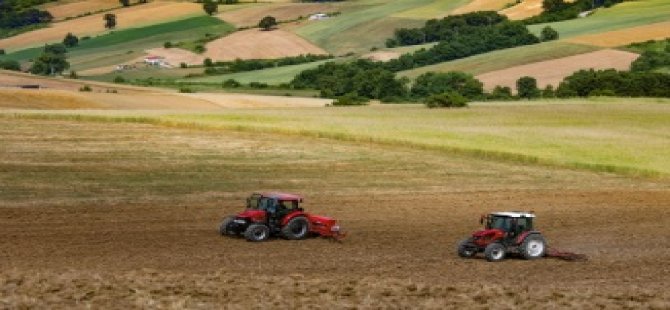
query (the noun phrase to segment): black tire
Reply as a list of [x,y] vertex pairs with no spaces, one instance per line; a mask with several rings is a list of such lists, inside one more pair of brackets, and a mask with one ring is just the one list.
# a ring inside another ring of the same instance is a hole
[[259,224],[252,224],[244,231],[244,237],[249,241],[255,242],[259,242],[264,241],[268,239],[270,235],[270,230],[267,225]]
[[230,216],[225,218],[224,218],[220,225],[219,230],[219,231],[222,236],[229,235],[234,235],[234,233],[228,230],[228,226],[231,224],[234,219],[234,217]]
[[547,247],[546,242],[542,235],[535,233],[527,236],[521,244],[519,248],[519,252],[523,258],[529,260],[533,259],[537,259],[545,256]]
[[286,239],[293,240],[298,240],[303,239],[307,237],[309,233],[309,222],[306,217],[299,216],[291,219],[281,230],[283,235]]
[[484,251],[485,258],[490,262],[496,262],[500,261],[504,259],[506,253],[505,248],[502,244],[498,243],[492,243],[487,246],[486,247]]
[[458,246],[458,255],[463,258],[470,258],[474,257],[477,253],[477,251],[470,238],[469,238],[460,242]]

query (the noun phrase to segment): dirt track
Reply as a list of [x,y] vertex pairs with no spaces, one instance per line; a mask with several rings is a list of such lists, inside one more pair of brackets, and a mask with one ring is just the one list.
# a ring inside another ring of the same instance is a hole
[[[0,172],[0,249],[0,308],[22,305],[133,307],[215,308],[224,303],[234,307],[399,307],[422,308],[466,307],[541,308],[564,307],[670,307],[670,295],[665,288],[670,271],[666,264],[670,251],[668,207],[670,203],[670,182],[663,180],[631,179],[612,175],[488,162],[437,153],[371,145],[353,145],[323,140],[224,132],[191,131],[130,124],[106,124],[0,119]],[[217,225],[221,216],[239,211],[243,197],[253,189],[295,190],[307,196],[306,209],[337,217],[351,234],[343,244],[317,238],[298,242],[275,240],[260,244],[217,236]],[[485,211],[531,209],[540,216],[537,223],[553,246],[588,254],[590,262],[572,263],[553,260],[526,261],[511,259],[501,263],[459,259],[455,254],[454,244],[478,227],[478,216]]]

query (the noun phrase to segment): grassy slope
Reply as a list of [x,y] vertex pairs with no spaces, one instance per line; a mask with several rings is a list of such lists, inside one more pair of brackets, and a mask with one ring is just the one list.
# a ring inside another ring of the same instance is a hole
[[546,43],[501,50],[478,55],[419,68],[400,72],[399,75],[414,78],[424,73],[431,71],[441,72],[456,71],[461,71],[470,73],[474,75],[515,66],[569,56],[598,50],[599,48],[589,46],[557,42]]
[[[162,46],[164,42],[169,41],[175,42],[192,40],[202,37],[207,33],[214,34],[223,34],[232,31],[234,27],[216,18],[207,16],[200,16],[149,26],[118,31],[92,38],[88,40],[81,40],[78,47],[70,49],[68,53],[68,58],[72,65],[73,69],[78,70],[116,64],[134,59],[142,55],[145,49]],[[37,57],[41,52],[41,48],[31,48],[6,55],[5,58],[24,61]]]
[[261,70],[252,71],[221,75],[201,77],[197,78],[185,79],[181,81],[198,82],[221,82],[228,79],[234,79],[242,83],[261,82],[273,85],[290,82],[296,75],[305,70],[313,68],[325,63],[334,60],[324,60],[315,62],[296,65],[279,67]]
[[625,2],[606,9],[600,9],[593,15],[587,18],[583,18],[554,23],[534,25],[529,27],[534,33],[539,34],[544,27],[549,25],[560,33],[561,38],[567,38],[580,35],[591,34],[643,25],[666,21],[670,20],[670,1],[664,0],[642,0],[636,1]]
[[[561,166],[648,176],[670,175],[670,150],[667,146],[670,142],[670,100],[608,98],[587,100],[579,99],[568,101],[521,104],[508,103],[477,105],[469,109],[453,110],[430,110],[417,105],[377,106],[350,108],[270,110],[237,110],[219,114],[158,116],[130,116],[120,119],[116,116],[104,115],[90,119],[100,121],[133,121],[188,128],[229,129],[257,132],[270,132],[331,138],[341,140],[372,142],[441,150],[479,157]],[[48,118],[71,118],[63,115],[52,115]]]
[[[433,17],[428,14],[418,18],[393,17],[397,14],[436,3],[432,0],[395,1],[377,1],[367,0],[356,2],[352,4],[357,6],[355,10],[349,10],[343,9],[342,15],[328,20],[310,23],[297,29],[296,33],[333,53],[342,53],[351,51],[358,52],[368,50],[372,47],[383,47],[385,40],[391,36],[396,28],[405,27],[417,27],[422,25],[427,18]],[[457,7],[465,1],[459,0],[448,0],[446,5],[442,0],[442,5],[448,9]],[[443,14],[434,11],[435,16]]]

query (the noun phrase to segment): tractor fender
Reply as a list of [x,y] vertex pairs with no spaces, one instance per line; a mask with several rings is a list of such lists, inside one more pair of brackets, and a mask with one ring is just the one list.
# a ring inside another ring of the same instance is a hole
[[265,211],[259,210],[245,210],[237,215],[238,218],[244,218],[248,219],[252,222],[256,223],[260,223],[265,222],[267,217],[267,213]]
[[517,237],[515,241],[515,245],[518,245],[522,243],[528,236],[536,234],[538,235],[542,235],[540,231],[527,231],[525,232],[524,232]]
[[282,227],[286,225],[290,220],[296,217],[302,216],[304,217],[308,217],[308,216],[305,212],[296,210],[290,213],[283,217],[280,224]]

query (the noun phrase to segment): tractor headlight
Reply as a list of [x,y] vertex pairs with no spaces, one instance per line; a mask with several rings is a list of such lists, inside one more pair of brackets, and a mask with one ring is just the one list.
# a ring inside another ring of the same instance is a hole
[[232,221],[235,223],[240,224],[244,224],[247,222],[243,219],[236,219]]
[[335,225],[331,227],[331,231],[334,232],[338,232],[340,231],[340,227],[339,225]]

